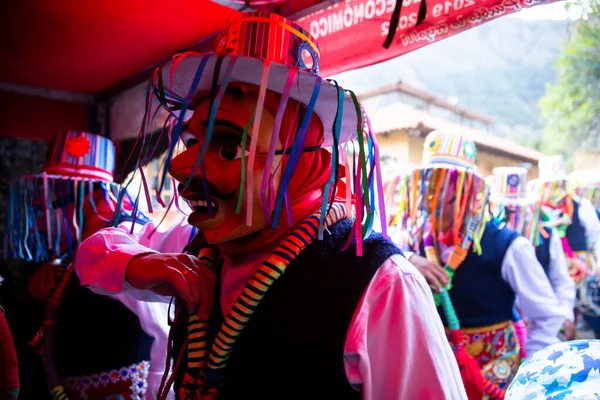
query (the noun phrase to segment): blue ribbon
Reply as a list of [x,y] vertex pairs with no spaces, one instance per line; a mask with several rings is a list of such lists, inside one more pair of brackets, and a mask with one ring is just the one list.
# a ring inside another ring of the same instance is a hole
[[303,149],[307,131],[314,109],[319,94],[322,81],[321,78],[317,77],[310,100],[308,105],[302,122],[296,134],[288,160],[280,186],[273,215],[273,222],[272,227],[276,228],[278,223],[287,187],[293,175],[295,168]]
[[[207,54],[203,56],[203,57],[193,79],[190,89],[183,102],[177,122],[172,133],[172,138],[165,162],[159,187],[159,193],[162,192],[163,186],[168,173],[168,169],[176,146],[181,134],[181,129],[184,122],[185,111],[188,109],[192,99],[196,92],[196,90],[207,63],[211,55]],[[163,73],[159,70],[159,74]]]

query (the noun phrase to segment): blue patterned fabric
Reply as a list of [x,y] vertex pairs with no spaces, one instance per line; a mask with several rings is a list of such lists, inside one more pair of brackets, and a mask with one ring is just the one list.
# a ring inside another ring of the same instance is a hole
[[533,400],[541,399],[550,400],[600,399],[600,340],[576,340],[578,341],[562,342],[549,346],[531,355],[519,369],[515,378],[507,390],[506,399]]

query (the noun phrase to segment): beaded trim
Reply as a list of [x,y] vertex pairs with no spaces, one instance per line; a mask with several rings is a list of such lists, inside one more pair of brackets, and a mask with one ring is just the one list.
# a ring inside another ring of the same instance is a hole
[[507,329],[507,328],[514,323],[511,321],[500,322],[495,324],[479,327],[461,328],[462,332],[466,334],[478,334],[487,333],[503,329]]
[[145,393],[148,387],[147,380],[150,364],[148,361],[143,361],[138,364],[133,364],[128,367],[124,367],[118,370],[112,370],[108,372],[102,372],[98,374],[93,374],[89,376],[73,377],[69,377],[63,378],[65,382],[65,386],[70,389],[75,391],[79,391],[81,398],[88,398],[87,391],[91,388],[97,388],[101,385],[106,386],[111,383],[116,383],[120,381],[124,381],[131,380],[132,384],[130,388],[132,395],[131,400],[141,399]]

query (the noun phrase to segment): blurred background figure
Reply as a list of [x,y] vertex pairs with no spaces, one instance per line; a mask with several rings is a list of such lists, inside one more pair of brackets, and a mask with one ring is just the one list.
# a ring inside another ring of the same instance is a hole
[[[575,340],[574,308],[575,304],[575,286],[573,280],[569,277],[567,262],[563,251],[560,237],[553,227],[544,227],[543,214],[541,210],[539,198],[527,192],[527,169],[519,167],[499,167],[494,169],[492,192],[490,199],[491,214],[501,223],[518,232],[534,245],[536,256],[544,271],[560,304],[560,308],[564,318],[563,329],[566,340]],[[529,268],[529,265],[522,265],[521,268]],[[520,302],[517,296],[517,307]]]
[[[43,174],[22,176],[11,186],[11,198],[6,248],[7,256],[44,264],[30,277],[28,288],[31,296],[45,302],[44,320],[38,322],[41,327],[31,343],[44,359],[46,380],[53,397],[66,394],[70,399],[118,396],[154,399],[165,367],[167,332],[167,305],[147,303],[122,295],[106,296],[95,294],[81,285],[71,265],[80,243],[93,233],[112,224],[125,223],[133,232],[150,220],[138,211],[125,190],[113,183],[115,156],[115,146],[108,138],[85,132],[69,131],[58,135],[49,151]],[[29,374],[33,371],[22,370],[21,375]],[[118,202],[121,212],[115,215]]]
[[594,330],[596,337],[600,337],[600,313],[598,313],[598,281],[597,260],[600,255],[600,222],[596,209],[588,198],[580,197],[569,189],[570,185],[563,157],[557,155],[541,159],[539,165],[540,178],[532,184],[533,190],[539,194],[542,207],[546,220],[545,225],[554,227],[561,239],[563,250],[567,259],[570,274],[576,284],[578,296],[577,309],[581,311],[584,319],[590,327]]
[[[422,165],[406,176],[399,179],[398,212],[392,219],[404,233],[406,249],[415,253],[405,252],[406,256],[424,276],[432,288],[459,363],[469,398],[483,397],[483,392],[492,397],[503,393],[517,370],[521,357],[520,346],[532,352],[558,341],[558,333],[565,318],[560,311],[559,304],[541,265],[537,261],[533,246],[517,232],[490,218],[488,211],[488,187],[475,165],[476,147],[472,140],[456,132],[434,131],[425,140]],[[530,321],[530,335],[525,343],[519,343],[514,326],[513,311],[516,297],[519,301],[523,317]]]

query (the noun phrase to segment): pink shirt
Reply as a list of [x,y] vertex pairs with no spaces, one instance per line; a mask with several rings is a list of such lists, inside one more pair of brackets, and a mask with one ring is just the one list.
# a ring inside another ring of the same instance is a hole
[[[397,255],[386,260],[376,273],[363,295],[357,307],[347,334],[344,349],[344,363],[347,379],[352,386],[361,392],[364,400],[410,399],[467,399],[455,359],[447,340],[429,288],[424,279],[404,257]],[[91,287],[96,293],[109,294],[124,292],[140,300],[164,302],[168,299],[147,291],[140,291],[131,287],[125,280],[126,267],[132,256],[144,252],[180,253],[190,238],[191,228],[185,221],[166,230],[158,230],[152,235],[155,225],[151,223],[129,235],[130,223],[125,223],[117,228],[108,228],[97,233],[82,243],[78,250],[76,269],[82,284]],[[261,254],[250,254],[240,265],[233,265],[226,256],[222,278],[222,294],[220,299],[223,312],[227,313],[243,289],[254,268],[263,258]]]

